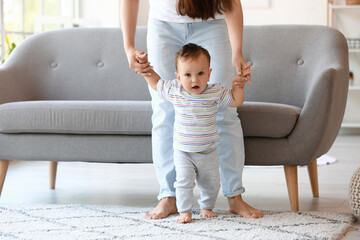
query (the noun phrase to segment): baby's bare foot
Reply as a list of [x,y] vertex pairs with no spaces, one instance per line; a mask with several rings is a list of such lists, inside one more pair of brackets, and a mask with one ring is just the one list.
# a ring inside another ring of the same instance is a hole
[[254,208],[249,205],[245,202],[243,200],[240,194],[239,196],[232,197],[228,197],[229,208],[229,212],[237,214],[246,218],[262,218],[263,216],[263,212],[260,210]]
[[218,216],[218,215],[211,210],[209,209],[200,209],[200,213],[201,217],[208,218],[214,218]]
[[185,224],[186,223],[190,223],[192,219],[192,214],[191,212],[189,213],[180,213],[180,215],[178,219],[177,218],[177,223],[181,223]]
[[165,218],[172,214],[176,214],[177,212],[176,201],[175,197],[168,197],[161,199],[157,206],[150,212],[145,214],[145,218],[150,219],[160,219]]

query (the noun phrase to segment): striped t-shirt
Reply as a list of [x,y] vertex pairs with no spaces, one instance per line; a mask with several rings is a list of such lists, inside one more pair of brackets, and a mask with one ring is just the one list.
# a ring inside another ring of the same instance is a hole
[[178,81],[177,79],[170,81],[160,79],[157,85],[157,90],[159,97],[169,101],[174,105],[175,113],[173,147],[176,149],[187,152],[200,152],[205,150],[213,143],[220,140],[216,127],[216,119],[218,107],[226,108],[231,104],[232,100],[231,90],[226,89],[219,84],[208,84],[206,89],[200,95],[193,95],[186,91]]

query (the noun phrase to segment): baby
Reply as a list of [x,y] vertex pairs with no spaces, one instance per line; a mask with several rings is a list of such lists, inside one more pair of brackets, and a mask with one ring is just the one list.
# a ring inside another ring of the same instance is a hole
[[[183,46],[176,54],[175,59],[175,63],[177,71],[175,74],[177,79],[168,81],[161,79],[159,75],[153,70],[146,74],[143,74],[150,87],[158,92],[159,97],[169,101],[173,104],[175,112],[174,135],[173,139],[174,157],[174,161],[176,172],[176,180],[175,184],[176,192],[176,203],[180,216],[177,220],[178,223],[190,223],[192,218],[193,190],[195,186],[195,179],[200,190],[200,196],[199,203],[201,216],[207,218],[217,217],[217,214],[212,211],[215,205],[220,186],[219,165],[216,143],[220,139],[216,127],[216,119],[218,106],[224,108],[241,106],[244,100],[244,88],[246,77],[241,77],[237,75],[233,78],[232,90],[226,89],[219,84],[209,84],[210,76],[212,70],[210,67],[210,56],[207,50],[195,44],[191,43]],[[146,53],[138,51],[137,60],[142,63],[148,62]],[[246,69],[242,76],[246,76],[251,73],[252,69]]]

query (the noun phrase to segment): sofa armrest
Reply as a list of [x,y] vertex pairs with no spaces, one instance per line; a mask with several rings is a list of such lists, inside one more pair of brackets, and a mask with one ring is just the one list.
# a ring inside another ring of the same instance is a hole
[[305,159],[300,165],[306,165],[328,151],[332,145],[339,131],[344,114],[348,90],[348,70],[346,66],[339,66],[325,69],[318,74],[309,91],[303,108],[300,115],[297,123],[293,131],[288,137],[289,145],[293,154],[296,156],[295,159]]
[[30,95],[31,91],[31,87],[27,82],[22,79],[18,79],[20,75],[17,69],[10,65],[4,65],[4,66],[0,68],[0,104],[7,103],[7,102],[24,101],[32,99]]

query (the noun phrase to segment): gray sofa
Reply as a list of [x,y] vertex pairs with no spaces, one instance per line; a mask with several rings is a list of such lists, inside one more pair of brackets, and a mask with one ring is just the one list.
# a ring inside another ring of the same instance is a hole
[[[56,163],[62,161],[74,161],[120,163],[151,163],[151,107],[147,84],[142,78],[129,69],[123,47],[121,29],[92,28],[75,28],[37,34],[28,38],[17,47],[8,60],[0,69],[0,160],[0,194],[4,183],[9,160],[39,161],[50,161],[52,188],[55,184]],[[238,109],[244,131],[246,158],[246,165],[284,165],[292,210],[299,210],[297,187],[297,165],[308,165],[314,196],[318,196],[316,159],[328,151],[337,136],[343,117],[347,95],[348,83],[348,51],[346,41],[341,33],[331,28],[320,26],[247,26],[244,30],[244,57],[254,69],[252,76],[253,85],[246,87],[245,104]],[[136,39],[137,48],[146,50],[146,27],[138,27]]]

